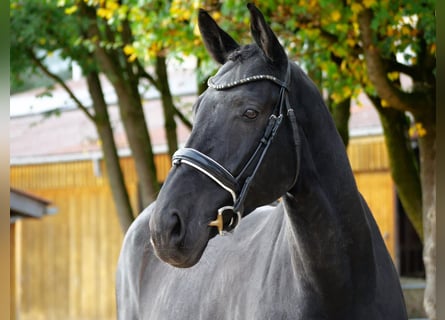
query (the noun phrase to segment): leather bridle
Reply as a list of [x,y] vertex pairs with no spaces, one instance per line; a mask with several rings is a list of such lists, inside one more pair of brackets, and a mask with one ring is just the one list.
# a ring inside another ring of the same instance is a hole
[[[233,230],[239,223],[242,217],[244,209],[244,203],[253,180],[259,169],[285,115],[291,123],[297,159],[297,168],[292,187],[297,179],[299,171],[299,148],[300,142],[297,123],[293,108],[289,105],[288,95],[290,76],[290,64],[289,62],[286,75],[284,82],[271,75],[257,75],[245,78],[222,85],[213,84],[213,77],[209,78],[208,82],[208,86],[216,90],[226,90],[247,83],[264,80],[271,81],[277,84],[280,88],[279,100],[275,106],[266,126],[263,136],[254,152],[241,171],[236,177],[215,160],[195,149],[191,148],[180,148],[173,156],[172,161],[174,166],[185,164],[203,173],[215,182],[222,188],[231,194],[233,202],[233,206],[225,206],[218,209],[217,218],[209,223],[209,226],[217,227],[218,231],[222,235]],[[229,214],[230,219],[223,219],[226,214]]]

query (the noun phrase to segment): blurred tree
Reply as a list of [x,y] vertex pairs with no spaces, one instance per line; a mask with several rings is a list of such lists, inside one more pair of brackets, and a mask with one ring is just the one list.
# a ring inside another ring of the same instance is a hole
[[139,90],[139,80],[138,69],[142,68],[137,59],[129,59],[124,49],[132,40],[132,33],[125,12],[121,20],[115,22],[112,18],[115,12],[121,8],[117,1],[76,1],[72,7],[66,8],[65,12],[72,10],[71,16],[81,17],[86,20],[85,34],[77,40],[83,45],[89,48],[95,59],[96,63],[113,86],[117,96],[120,114],[135,164],[143,207],[147,206],[154,200],[159,189],[157,179],[151,140],[144,114],[141,94]]
[[[371,98],[380,116],[390,159],[391,173],[404,209],[415,230],[424,243],[424,262],[426,269],[427,287],[424,303],[429,319],[435,319],[435,199],[435,148],[436,140],[435,117],[435,81],[436,65],[435,50],[436,46],[435,31],[435,2],[431,0],[416,1],[412,0],[387,1],[373,0],[351,0],[269,1],[255,1],[268,19],[292,58],[299,61],[327,96],[326,100],[343,140],[347,145],[348,135],[345,131],[349,117],[349,99],[353,99],[363,90]],[[216,13],[221,11],[221,24],[231,35],[237,35],[240,42],[248,41],[248,13],[243,4],[235,0],[228,0],[213,8]],[[420,167],[417,163],[411,142],[414,138],[419,142]],[[413,84],[410,88],[402,85],[402,76],[409,77]],[[414,124],[407,123],[407,113],[414,119]]]
[[[435,286],[435,146],[436,142],[435,115],[435,21],[433,0],[404,0],[392,1],[368,0],[356,1],[350,0],[270,1],[264,0],[257,3],[286,47],[290,56],[298,61],[308,71],[322,89],[346,145],[348,140],[345,130],[349,116],[349,101],[363,91],[370,96],[380,114],[390,157],[391,170],[401,201],[413,226],[424,242],[424,260],[427,276],[427,287],[425,295],[425,308],[431,320],[436,318],[434,294]],[[181,114],[169,97],[165,74],[165,62],[168,57],[180,58],[192,54],[198,58],[200,69],[200,81],[206,78],[215,67],[204,52],[196,25],[197,8],[202,7],[208,10],[219,23],[241,43],[251,42],[247,26],[249,19],[244,3],[235,0],[219,1],[212,0],[200,1],[171,0],[166,2],[129,0],[124,2],[115,0],[61,1],[57,2],[68,16],[77,17],[88,34],[75,41],[76,49],[88,48],[103,72],[123,91],[137,92],[138,79],[145,78],[162,92],[165,105],[171,104],[165,111],[167,131],[174,129],[172,118]],[[420,147],[420,168],[416,163],[407,129],[406,113],[414,118],[414,131]],[[44,19],[32,28],[19,27],[20,39],[27,39],[34,29],[46,24]],[[130,115],[139,109],[140,98],[125,98],[124,92],[121,99],[136,105],[136,109],[127,109]],[[413,84],[409,90],[401,85],[401,75],[410,77]],[[147,73],[145,67],[156,61],[155,75]],[[65,20],[63,24],[68,40],[71,26]],[[48,47],[37,40],[31,48]],[[170,153],[175,145],[174,138],[169,138]],[[146,177],[138,172],[139,178]],[[47,41],[44,36],[40,41]],[[119,77],[120,72],[126,75]]]
[[[53,3],[45,3],[30,0],[25,2],[17,1],[11,1],[11,15],[10,19],[11,27],[11,76],[19,83],[23,81],[19,78],[27,75],[28,70],[40,72],[65,89],[77,106],[94,124],[100,139],[111,190],[122,230],[126,230],[133,218],[133,214],[120,165],[107,108],[97,70],[94,62],[94,58],[89,51],[73,44],[82,33],[85,25],[84,21],[79,21],[79,18],[68,16]],[[83,104],[60,76],[50,70],[44,61],[45,57],[56,50],[61,50],[62,57],[69,57],[80,64],[86,76],[88,88],[92,101],[92,110]],[[65,22],[64,27],[60,27],[61,21]]]
[[[409,112],[414,118],[417,137],[419,143],[421,195],[423,232],[418,232],[422,237],[424,245],[423,255],[426,274],[426,286],[424,300],[424,305],[426,313],[430,319],[437,319],[435,294],[436,288],[436,233],[436,132],[436,92],[435,79],[436,67],[435,46],[436,48],[434,5],[434,1],[407,1],[400,3],[395,2],[383,3],[371,3],[361,6],[357,19],[360,32],[360,36],[367,72],[376,94],[381,98],[382,106],[390,107],[401,112]],[[401,72],[411,77],[413,85],[409,92],[404,90],[398,82],[394,81],[391,77],[399,76]],[[405,61],[401,62],[396,58],[398,54],[403,54]],[[394,162],[394,166],[399,166],[400,162]]]
[[[308,72],[314,80],[327,94],[327,101],[345,144],[348,142],[347,123],[349,116],[348,100],[357,96],[360,92],[365,91],[368,95],[381,97],[384,107],[393,107],[388,100],[380,96],[372,79],[368,74],[366,51],[362,41],[359,23],[359,14],[366,8],[372,6],[378,9],[378,13],[372,23],[374,28],[379,30],[378,43],[386,69],[385,76],[391,86],[404,93],[408,101],[421,95],[433,102],[435,91],[435,70],[434,3],[430,1],[421,4],[411,1],[389,4],[371,0],[363,3],[352,1],[302,1],[289,3],[285,1],[262,1],[258,4],[270,19],[273,28],[279,34],[291,57],[297,60]],[[422,198],[419,175],[416,162],[411,156],[407,159],[409,170],[393,170],[393,177],[398,189],[402,203],[419,237],[423,240],[422,207]],[[236,34],[241,29],[240,24],[245,24],[247,19],[246,10],[236,1],[225,1],[221,9],[224,17],[231,12],[231,22],[226,28]],[[411,77],[417,89],[412,92],[403,91],[398,80],[402,73]],[[417,105],[417,109],[432,115],[436,109],[423,103]],[[421,122],[418,118],[423,118],[413,114],[415,121],[434,136],[435,126],[427,130],[425,121]],[[405,143],[408,153],[413,154],[410,144]],[[405,106],[404,111],[412,113],[412,108]],[[415,59],[421,56],[425,56],[422,62]],[[418,84],[424,84],[428,89],[420,88]],[[404,58],[404,62],[400,62],[400,57]],[[423,74],[417,71],[423,69]],[[423,42],[423,49],[419,46]],[[381,117],[388,116],[381,113]]]
[[[303,66],[314,64],[321,67],[323,87],[337,106],[345,99],[355,97],[362,89],[370,96],[381,118],[390,159],[391,171],[398,193],[407,215],[424,244],[424,260],[427,284],[424,303],[425,309],[430,319],[436,319],[435,304],[435,159],[436,140],[435,115],[436,111],[435,100],[436,91],[435,84],[436,63],[435,12],[434,1],[385,1],[369,0],[357,1],[347,0],[343,1],[265,1],[260,6],[267,11],[274,28],[281,36],[291,55],[300,60]],[[412,148],[410,131],[414,133],[419,144],[420,168],[417,164]],[[410,114],[414,121],[414,130],[408,130],[406,114]],[[411,78],[411,88],[402,85],[402,76]],[[236,6],[235,0],[224,3],[230,11]]]

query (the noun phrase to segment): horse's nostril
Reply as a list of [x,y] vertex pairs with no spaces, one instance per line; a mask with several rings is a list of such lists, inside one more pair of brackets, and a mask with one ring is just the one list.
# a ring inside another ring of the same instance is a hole
[[171,226],[170,224],[171,231],[170,235],[171,239],[179,243],[182,239],[183,233],[182,235],[183,229],[183,228],[181,220],[178,214],[176,212],[172,214],[171,219]]

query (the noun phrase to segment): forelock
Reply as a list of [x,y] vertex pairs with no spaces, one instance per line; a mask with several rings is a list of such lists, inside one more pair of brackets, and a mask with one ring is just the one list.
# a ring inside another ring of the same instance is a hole
[[231,52],[227,58],[228,60],[236,62],[237,61],[241,62],[246,60],[252,57],[257,54],[260,51],[257,45],[253,44],[251,44],[240,47],[232,52]]

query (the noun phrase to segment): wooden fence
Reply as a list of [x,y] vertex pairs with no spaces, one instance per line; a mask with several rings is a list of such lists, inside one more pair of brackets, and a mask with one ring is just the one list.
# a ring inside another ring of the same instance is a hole
[[[88,320],[115,319],[114,278],[117,260],[123,238],[118,222],[107,180],[103,162],[100,163],[102,176],[95,176],[92,161],[81,161],[77,162],[53,163],[35,165],[12,166],[10,180],[12,186],[28,191],[52,201],[58,210],[57,214],[45,217],[40,220],[21,220],[16,223],[11,247],[14,251],[13,271],[15,287],[11,292],[15,295],[15,313],[20,320],[61,320],[79,319]],[[388,247],[394,258],[396,253],[394,202],[394,187],[388,171],[388,161],[382,137],[353,139],[348,150],[359,187],[376,217]],[[122,158],[121,162],[133,207],[137,210],[137,185],[134,164],[131,158]],[[158,155],[156,159],[158,171],[158,180],[163,181],[170,167],[170,162],[167,155]]]

